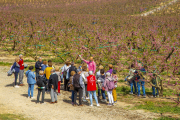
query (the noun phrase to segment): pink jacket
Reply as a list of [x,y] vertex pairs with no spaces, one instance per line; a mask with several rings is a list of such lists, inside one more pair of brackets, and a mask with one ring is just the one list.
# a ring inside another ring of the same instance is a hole
[[93,74],[95,74],[96,70],[96,64],[93,60],[92,62],[88,61],[87,61],[83,59],[83,61],[87,63],[88,65],[88,67],[89,71],[93,71]]

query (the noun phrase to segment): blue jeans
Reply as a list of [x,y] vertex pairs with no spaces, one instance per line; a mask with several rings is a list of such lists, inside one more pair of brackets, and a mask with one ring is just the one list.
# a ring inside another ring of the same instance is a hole
[[137,88],[136,83],[133,79],[130,83],[131,93],[133,93],[133,86],[134,84],[135,93],[137,93]]
[[20,73],[16,72],[14,73],[15,77],[15,83],[13,84],[17,85],[18,74]]
[[92,101],[92,93],[94,97],[97,104],[98,104],[98,100],[96,95],[96,91],[88,91],[90,99],[91,105],[93,104]]
[[105,92],[106,91],[101,89],[102,97],[104,99],[106,99]]
[[71,97],[73,103],[74,101],[74,91],[72,89],[72,96]]
[[31,93],[31,97],[33,97],[34,85],[35,84],[28,84],[29,88],[28,86],[28,97],[30,97],[30,91]]
[[140,81],[142,82],[137,82],[138,91],[138,95],[140,95],[140,86],[142,86],[143,95],[147,95],[145,93],[145,81]]
[[[152,92],[153,96],[159,95],[159,93],[158,89],[152,86]],[[157,83],[153,84],[156,85],[156,84]],[[156,92],[157,90],[157,94]]]

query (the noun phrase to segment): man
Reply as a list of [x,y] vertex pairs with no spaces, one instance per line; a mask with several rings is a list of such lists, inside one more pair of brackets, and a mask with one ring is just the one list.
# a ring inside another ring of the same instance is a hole
[[[51,74],[49,80],[49,85],[48,85],[50,89],[51,100],[50,104],[58,103],[57,102],[57,95],[56,91],[58,87],[58,76],[55,72],[55,69],[51,69]],[[54,99],[55,97],[55,101]]]
[[39,76],[39,72],[41,69],[42,62],[42,58],[40,56],[39,59],[36,63],[35,65],[36,73],[36,81],[38,76]]
[[113,65],[111,64],[107,65],[109,66],[109,70],[105,73],[109,72],[111,75],[113,71]]
[[82,104],[82,100],[83,90],[84,84],[81,74],[80,76],[81,72],[79,68],[77,71],[77,75],[76,73],[73,77],[72,85],[73,83],[74,89],[74,105],[75,107],[77,105],[76,101],[77,97],[77,93],[79,92],[79,106],[84,106]]
[[69,69],[69,73],[71,73],[71,71],[75,71],[77,74],[77,69],[75,65],[74,66],[74,61],[73,63],[72,61],[71,66]]
[[24,86],[23,82],[24,72],[24,68],[23,55],[21,53],[19,56],[20,59],[18,63],[20,67],[19,76],[19,86]]
[[93,71],[93,74],[95,74],[96,70],[96,63],[94,62],[93,57],[90,57],[90,61],[87,61],[82,58],[80,54],[79,56],[81,59],[82,60],[86,63],[88,64],[88,69],[89,71]]

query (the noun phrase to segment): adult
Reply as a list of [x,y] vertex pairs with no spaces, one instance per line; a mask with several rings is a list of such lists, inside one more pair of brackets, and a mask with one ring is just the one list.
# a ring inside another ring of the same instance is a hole
[[[52,62],[50,62],[49,61],[48,66],[44,71],[44,75],[45,73],[47,83],[49,83],[49,78],[51,74],[51,69],[53,69],[52,66]],[[45,91],[48,92],[49,92],[49,90],[46,84]]]
[[98,79],[97,82],[98,80],[98,85],[99,89],[98,87],[98,93],[100,89],[101,90],[102,96],[102,100],[100,101],[105,102],[107,102],[105,94],[105,90],[101,88],[105,87],[104,86],[105,76],[104,69],[101,69],[100,71],[101,75]]
[[87,90],[89,94],[90,100],[90,106],[93,106],[92,99],[92,93],[94,97],[96,102],[97,106],[101,106],[98,104],[98,100],[96,94],[96,79],[94,75],[93,76],[93,71],[89,71],[89,76],[87,78]]
[[68,59],[65,63],[65,64],[61,69],[63,73],[64,81],[64,91],[69,91],[68,83],[69,81],[70,75],[69,70],[71,66],[71,63]]
[[20,58],[15,58],[15,61],[12,67],[11,68],[11,72],[14,68],[15,72],[14,73],[15,79],[14,86],[15,88],[19,88],[19,86],[17,84],[18,75],[20,68],[19,63],[18,65],[19,59]]
[[[30,66],[28,71],[25,73],[27,78],[28,88],[28,98],[30,98],[30,95],[32,100],[33,98],[34,100],[33,93],[34,89],[34,85],[36,82],[35,77],[35,73],[34,75],[33,68],[35,67],[31,66]],[[31,95],[30,94],[31,92]]]
[[111,64],[107,65],[109,66],[109,70],[105,73],[109,72],[111,75],[113,71],[113,65]]
[[42,58],[40,56],[39,59],[35,64],[35,67],[36,71],[35,69],[36,73],[36,80],[39,75],[39,71],[41,70],[42,61]]
[[42,64],[41,65],[41,70],[44,71],[47,67],[47,61],[46,60],[42,62],[44,63]]
[[87,102],[87,100],[85,100],[90,98],[88,98],[87,85],[87,78],[89,75],[87,71],[87,66],[82,66],[82,70],[81,75],[83,79],[84,84],[83,91],[83,102]]
[[[99,67],[99,70],[96,74],[96,80],[98,80],[101,75],[100,70],[104,68],[101,64]],[[101,89],[102,89],[100,85],[101,85],[101,83],[97,83],[98,85],[98,97],[99,99],[101,95],[102,94]],[[99,93],[101,92],[101,94]],[[103,74],[104,74],[104,73],[103,72]]]
[[[56,91],[58,88],[58,76],[55,72],[55,69],[51,69],[51,74],[49,80],[49,84],[48,85],[50,89],[51,101],[50,103],[53,104],[53,103],[57,103],[57,95]],[[54,99],[55,97],[55,101]]]
[[77,92],[79,92],[79,106],[83,106],[82,103],[82,98],[83,92],[82,94],[84,85],[82,78],[81,74],[80,76],[81,72],[79,68],[77,71],[77,74],[74,75],[73,78],[74,94],[74,106],[78,105],[77,104],[76,102],[77,96]]
[[94,62],[93,57],[90,57],[90,60],[88,61],[82,58],[80,54],[79,56],[81,59],[82,60],[86,63],[87,63],[89,71],[93,71],[93,74],[95,74],[96,70],[96,63]]
[[19,86],[24,86],[23,82],[24,72],[24,66],[23,55],[21,54],[20,53],[19,58],[20,58],[18,63],[20,67],[19,76]]
[[72,61],[71,66],[69,69],[69,73],[71,73],[71,71],[75,71],[77,74],[77,69],[74,62],[73,63]]

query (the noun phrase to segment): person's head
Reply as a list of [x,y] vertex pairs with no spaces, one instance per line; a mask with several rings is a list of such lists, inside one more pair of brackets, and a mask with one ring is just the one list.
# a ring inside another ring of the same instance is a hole
[[52,62],[52,60],[48,60],[48,63]]
[[19,62],[19,58],[17,58],[19,57],[15,58],[15,62]]
[[71,62],[71,64],[73,67],[75,63],[73,62]]
[[32,71],[34,68],[33,66],[30,66],[29,69],[30,70]]
[[55,71],[55,69],[51,69],[51,73],[54,73]]
[[99,70],[104,69],[104,68],[101,64],[99,67]]
[[39,75],[44,75],[44,73],[41,69],[39,72]]
[[71,73],[71,76],[73,76],[77,73],[75,71],[71,71],[70,75]]
[[110,72],[107,72],[106,75],[106,77],[110,77],[111,73],[110,75]]
[[47,65],[47,61],[45,59],[43,62],[44,65]]
[[81,74],[81,69],[77,69],[77,73],[80,74]]
[[104,73],[104,69],[101,69],[100,72],[102,76]]
[[131,68],[134,68],[134,64],[131,64]]
[[39,62],[42,62],[42,58],[40,56],[39,58]]
[[110,70],[111,69],[113,68],[113,65],[111,64],[108,65]]
[[112,74],[116,74],[116,70],[113,70]]
[[82,66],[82,71],[87,71],[87,65],[83,65],[85,66]]
[[59,72],[59,67],[55,67],[55,71],[58,72]]
[[93,61],[93,57],[90,57],[90,61]]
[[20,59],[23,59],[23,55],[21,53],[19,56]]
[[52,62],[48,62],[48,66],[51,67],[52,67]]
[[68,66],[71,64],[70,60],[66,60],[65,64]]
[[89,75],[93,75],[93,71],[89,71]]

